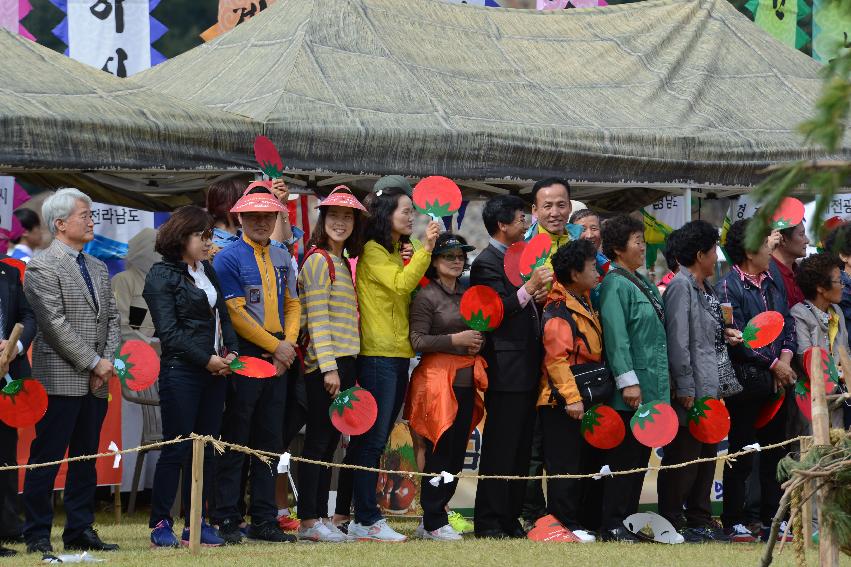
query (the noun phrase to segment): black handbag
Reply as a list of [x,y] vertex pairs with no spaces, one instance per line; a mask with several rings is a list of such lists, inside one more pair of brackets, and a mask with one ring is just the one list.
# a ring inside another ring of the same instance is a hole
[[734,401],[764,400],[771,396],[774,391],[774,377],[768,368],[751,364],[740,364],[734,363],[733,368],[737,380],[742,387],[742,391],[728,398],[729,400]]
[[[614,379],[610,369],[605,364],[589,362],[569,366],[573,375],[584,406],[587,409],[596,404],[606,402],[613,396],[615,388]],[[563,302],[552,302],[544,309],[543,320],[544,326],[551,317],[560,317],[568,323],[575,340],[583,340],[590,352],[590,346],[584,334],[580,332],[571,312],[566,307]],[[566,405],[566,402],[556,388],[549,375],[550,401],[562,407]],[[576,353],[580,347],[576,346]]]

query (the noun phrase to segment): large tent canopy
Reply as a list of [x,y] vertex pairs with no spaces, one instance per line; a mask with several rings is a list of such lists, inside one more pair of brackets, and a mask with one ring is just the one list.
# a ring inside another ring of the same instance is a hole
[[[773,39],[724,0],[657,0],[617,6],[547,12],[474,7],[433,0],[282,0],[229,33],[137,76],[153,90],[257,120],[281,150],[286,165],[317,186],[359,181],[360,176],[399,173],[416,176],[439,174],[462,180],[468,189],[500,191],[552,174],[578,181],[578,196],[633,187],[709,187],[721,197],[760,182],[760,170],[779,161],[827,157],[805,146],[795,127],[811,115],[821,84],[818,63]],[[850,144],[847,137],[841,157],[848,157]]]
[[231,169],[251,166],[249,155],[252,142],[261,127],[247,118],[198,105],[144,88],[131,79],[121,79],[83,64],[0,28],[0,170],[44,186],[76,185],[101,201],[147,208],[166,208],[186,202],[185,191]]

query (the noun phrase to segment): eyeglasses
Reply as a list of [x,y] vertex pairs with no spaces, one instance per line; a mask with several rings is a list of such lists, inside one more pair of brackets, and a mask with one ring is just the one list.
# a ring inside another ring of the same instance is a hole
[[834,285],[841,285],[842,282],[841,279],[839,280],[831,280],[831,283]]
[[207,229],[203,231],[197,231],[192,233],[193,236],[196,236],[203,240],[212,240],[213,233],[211,229]]
[[444,260],[448,262],[456,262],[460,261],[461,262],[465,261],[465,256],[462,254],[453,254],[451,255],[448,254],[439,256]]

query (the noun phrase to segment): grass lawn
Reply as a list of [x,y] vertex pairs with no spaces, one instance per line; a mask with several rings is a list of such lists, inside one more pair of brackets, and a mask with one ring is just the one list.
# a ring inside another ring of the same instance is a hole
[[[108,564],[135,567],[171,566],[178,567],[214,567],[279,565],[308,566],[375,567],[379,565],[440,567],[466,565],[472,567],[496,565],[513,566],[561,565],[606,567],[611,566],[681,566],[718,567],[758,566],[763,545],[748,544],[726,545],[719,544],[666,546],[654,544],[546,544],[512,540],[508,541],[478,540],[468,535],[464,542],[450,543],[429,542],[414,540],[400,544],[355,543],[341,544],[270,544],[248,543],[238,546],[203,550],[198,556],[189,555],[188,550],[150,550],[147,518],[140,514],[133,517],[125,517],[120,525],[110,524],[111,516],[103,514],[97,527],[104,541],[118,543],[121,547],[120,552],[95,554],[99,558],[106,559]],[[40,565],[40,556],[25,554],[23,546],[15,545],[20,554],[16,558],[0,560],[2,567],[17,567]],[[792,546],[787,545],[780,557],[775,556],[774,566],[791,566],[795,564]],[[391,519],[391,524],[408,535],[412,534],[417,524],[416,520]],[[61,553],[61,528],[53,532],[53,546]],[[808,565],[818,565],[817,551],[808,552]],[[841,565],[851,567],[851,558],[842,555]]]

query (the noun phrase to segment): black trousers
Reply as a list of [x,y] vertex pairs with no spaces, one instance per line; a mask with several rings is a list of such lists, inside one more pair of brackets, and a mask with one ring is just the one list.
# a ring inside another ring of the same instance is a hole
[[[528,473],[534,424],[536,414],[535,407],[538,391],[522,392],[501,392],[488,390],[483,398],[487,415],[484,427],[479,472],[483,475],[501,475],[524,476]],[[517,520],[520,515],[526,486],[525,481],[479,480],[477,490],[474,513],[476,532],[500,530],[510,533],[515,531],[518,526]]]
[[[604,477],[604,487],[601,528],[607,530],[623,527],[623,520],[637,511],[645,475],[643,472],[634,474]],[[635,412],[629,411],[617,411],[625,425],[626,433],[623,442],[618,446],[610,450],[608,454],[608,463],[612,471],[620,471],[647,467],[650,458],[651,449],[639,443],[632,434],[629,421]]]
[[[20,516],[18,497],[18,470],[0,472],[0,540],[18,538],[22,535],[23,525]],[[0,422],[0,466],[17,466],[17,430]]]
[[[44,463],[62,459],[67,451],[69,457],[97,454],[101,428],[107,412],[107,398],[97,398],[90,393],[82,397],[59,396],[48,396],[48,407],[45,415],[35,426],[35,437],[31,445],[29,464]],[[74,540],[93,524],[94,518],[97,477],[94,459],[68,463],[64,495],[66,518],[63,541],[68,542]],[[27,470],[24,483],[24,499],[25,517],[24,535],[28,544],[49,537],[53,518],[53,489],[59,465]]]
[[[572,419],[563,408],[558,407],[540,406],[537,411],[542,431],[544,467],[549,475],[595,473],[599,471],[602,451],[596,449],[583,440],[580,430],[581,420]],[[582,479],[547,479],[547,511],[558,519],[567,529],[592,529],[584,524],[584,512],[587,506],[596,506],[598,517],[600,504],[599,499],[593,502],[586,499],[585,486]],[[592,491],[592,495],[601,494],[600,490]],[[593,481],[599,486],[601,481]]]
[[[279,453],[283,452],[282,429],[287,388],[286,376],[258,379],[232,375],[229,379],[222,428],[222,439],[227,442],[238,444],[265,451]],[[243,493],[241,489],[242,472],[245,456],[242,452],[227,450],[217,458],[216,510],[213,518],[218,524],[227,520],[240,524],[243,519],[238,504]],[[257,525],[276,520],[275,485],[276,472],[275,462],[271,466],[252,456],[249,477],[251,489],[249,510],[253,524]]]
[[[759,400],[750,402],[728,403],[731,422],[729,437],[729,453],[739,452],[745,446],[757,442],[761,445],[773,444],[784,440],[787,408],[786,403],[793,403],[792,396],[787,393],[786,401],[776,416],[763,429],[755,429],[753,424],[757,417],[762,404]],[[738,457],[723,469],[723,511],[721,517],[724,527],[729,529],[738,524],[747,524],[745,513],[746,491],[746,482],[754,467],[754,454],[747,454]],[[760,519],[763,525],[770,525],[779,504],[782,492],[776,477],[777,465],[782,457],[789,451],[783,447],[759,452],[758,474],[760,486]]]
[[[685,527],[697,528],[712,525],[711,494],[715,470],[715,462],[711,461],[682,468],[659,471],[657,485],[659,512],[679,530]],[[701,458],[714,458],[717,454],[717,444],[702,443],[693,437],[687,427],[680,427],[674,440],[665,447],[661,464],[665,466],[678,464]]]
[[[521,514],[522,518],[528,522],[534,522],[547,513],[547,502],[544,496],[542,480],[527,480]],[[530,463],[528,472],[529,476],[540,476],[545,468],[543,453],[543,434],[540,416],[537,416],[533,430],[532,445]]]
[[[341,433],[332,425],[328,410],[333,399],[324,388],[323,373],[318,370],[305,376],[305,382],[308,409],[306,434],[302,454],[303,458],[331,462]],[[298,517],[303,520],[310,520],[328,517],[328,502],[331,479],[331,468],[302,462],[298,464]],[[353,357],[345,357],[336,359],[340,381],[340,391],[345,390],[355,385],[357,374],[357,360]]]
[[[454,421],[438,440],[436,446],[426,439],[425,444],[425,464],[423,472],[438,473],[445,471],[454,475],[460,473],[463,467],[470,435],[476,389],[472,387],[452,387],[459,407]],[[422,477],[420,495],[423,512],[423,522],[425,530],[434,531],[448,524],[448,517],[446,507],[456,491],[458,480],[446,484],[442,482],[436,487],[430,483],[430,478]]]

